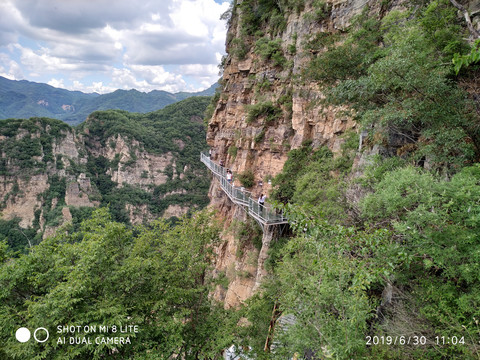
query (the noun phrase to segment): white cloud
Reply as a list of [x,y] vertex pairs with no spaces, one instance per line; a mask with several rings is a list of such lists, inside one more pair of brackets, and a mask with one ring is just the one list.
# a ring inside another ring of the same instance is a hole
[[57,88],[63,88],[65,87],[63,79],[58,79],[52,78],[51,80],[47,82],[47,84]]
[[217,65],[207,65],[195,64],[186,65],[180,66],[180,72],[186,76],[190,76],[197,80],[203,87],[203,88],[207,88],[217,81],[219,77],[219,70]]
[[1,16],[0,27],[0,46],[4,46],[13,43],[17,42],[19,32],[25,29],[25,23],[22,18],[21,14],[11,2],[7,1],[0,1],[0,12]]
[[186,83],[180,74],[176,74],[165,71],[162,66],[154,66],[132,65],[130,68],[114,69],[112,75],[112,85],[117,88],[124,89],[130,89],[134,88],[140,91],[148,92],[154,90],[162,90],[172,92],[181,91],[186,85]]
[[44,47],[39,50],[33,50],[30,48],[24,47],[18,44],[16,47],[20,52],[20,57],[22,65],[33,74],[41,75],[42,74],[46,75],[61,72],[67,73],[72,78],[78,78],[84,76],[89,73],[96,72],[102,72],[107,71],[110,67],[107,62],[94,62],[67,57],[55,56],[50,48]]
[[105,85],[102,81],[94,82],[88,85],[87,85],[75,79],[71,85],[64,86],[69,90],[76,91],[80,91],[86,93],[96,93],[94,92],[101,94],[109,93],[115,91],[117,88]]
[[11,80],[20,80],[24,79],[24,75],[20,66],[17,62],[11,59],[7,54],[1,53],[0,54],[0,76],[2,76]]
[[[228,8],[228,0],[220,5],[213,0],[146,0],[139,2],[128,0],[98,0],[94,1],[76,0],[0,0],[0,11],[2,18],[0,25],[0,53],[3,46],[13,48],[17,57],[12,55],[9,60],[0,62],[0,72],[14,78],[23,78],[23,74],[45,81],[59,81],[65,79],[63,83],[75,90],[104,92],[120,88],[135,88],[142,91],[150,91],[156,89],[175,91],[210,86],[218,77],[217,64],[224,50],[225,27],[219,16]],[[169,65],[173,70],[166,71],[164,65]],[[186,82],[195,79],[196,84]]]

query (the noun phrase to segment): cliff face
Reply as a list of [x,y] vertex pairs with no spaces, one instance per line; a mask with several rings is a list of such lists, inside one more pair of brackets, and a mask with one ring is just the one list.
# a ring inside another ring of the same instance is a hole
[[[0,183],[0,196],[3,200],[2,219],[6,220],[19,219],[19,227],[24,228],[32,227],[37,223],[44,237],[51,235],[58,226],[73,219],[69,208],[95,207],[100,205],[101,195],[98,188],[90,177],[94,174],[87,175],[86,167],[89,156],[97,159],[103,157],[111,163],[117,156],[120,163],[127,163],[131,158],[130,153],[137,158],[130,166],[116,169],[110,166],[104,170],[109,179],[119,188],[127,185],[148,190],[153,185],[165,184],[169,178],[163,172],[167,166],[175,166],[172,154],[157,155],[146,152],[138,141],[129,142],[119,135],[108,140],[114,147],[103,147],[98,143],[93,148],[85,145],[85,134],[78,133],[72,129],[65,129],[52,142],[51,155],[52,161],[43,162],[47,155],[44,149],[37,157],[38,163],[29,168],[16,166],[15,158],[11,158],[4,152],[1,157],[6,160],[6,167]],[[154,219],[153,215],[145,206],[127,203],[126,207],[131,223],[142,223]],[[49,193],[53,188],[52,180],[55,176],[64,186],[63,191],[50,198]],[[19,132],[14,139],[18,141],[27,137],[40,138],[40,132]],[[45,205],[49,206],[48,213],[59,209],[58,216],[49,223],[45,218],[46,214]],[[189,207],[182,207],[175,212],[169,211],[167,215],[180,217],[185,213]],[[2,143],[6,148],[10,139],[4,136]],[[41,127],[43,123],[39,121],[34,125]]]
[[0,122],[0,240],[6,235],[13,248],[20,248],[28,242],[32,244],[54,233],[58,227],[67,222],[72,222],[76,226],[91,213],[94,207],[109,205],[114,220],[135,224],[146,223],[159,217],[180,217],[192,210],[203,207],[207,202],[208,177],[205,170],[199,163],[192,163],[192,155],[197,162],[197,155],[205,146],[203,125],[197,121],[208,103],[209,98],[191,98],[155,113],[141,115],[118,111],[96,112],[79,128],[72,128],[58,120],[42,118],[33,118],[29,120],[7,120]]
[[[262,192],[268,194],[272,189],[270,180],[282,171],[290,150],[300,148],[307,140],[315,148],[326,145],[337,157],[348,135],[356,133],[360,140],[359,149],[353,161],[352,177],[359,176],[370,155],[379,154],[393,156],[412,145],[404,138],[387,133],[383,143],[365,147],[365,135],[348,114],[346,106],[333,106],[324,101],[326,85],[309,72],[310,65],[320,55],[343,44],[347,30],[357,16],[362,14],[368,18],[380,20],[393,11],[418,10],[418,4],[403,0],[380,1],[356,0],[302,1],[270,1],[238,0],[233,3],[226,43],[227,55],[223,61],[223,77],[222,90],[214,112],[208,124],[207,141],[212,150],[212,159],[217,162],[223,161],[235,174],[235,185],[242,186],[241,175],[249,174],[251,186],[247,186],[256,199]],[[235,230],[235,223],[248,220],[245,211],[231,203],[219,186],[218,182],[213,181],[209,194],[212,204],[226,221],[223,246],[218,249],[217,271],[226,273],[230,281],[228,288],[219,288],[216,295],[225,300],[226,306],[235,306],[251,296],[265,274],[264,264],[272,237],[272,232],[279,229],[267,228],[263,235],[261,248],[252,246],[244,251],[244,245]],[[473,25],[479,29],[479,0],[461,1],[462,6],[469,11]],[[357,187],[353,186],[346,191],[350,202],[356,203],[362,195]],[[465,14],[459,10],[457,15],[460,22]]]
[[[213,115],[208,125],[207,141],[213,152],[214,161],[224,161],[226,167],[231,168],[236,176],[235,184],[241,186],[237,175],[248,172],[254,173],[254,184],[250,189],[255,197],[271,190],[271,179],[281,172],[289,151],[300,147],[305,141],[311,141],[314,148],[325,145],[335,154],[339,152],[346,132],[357,131],[355,122],[343,113],[346,108],[323,105],[324,94],[319,82],[305,76],[305,70],[316,54],[326,50],[326,46],[314,46],[316,40],[336,33],[340,44],[343,32],[351,23],[353,18],[368,7],[369,16],[381,17],[386,11],[403,8],[404,1],[398,0],[389,2],[360,0],[322,2],[321,9],[311,1],[305,1],[305,7],[283,12],[285,26],[273,30],[272,25],[265,23],[258,28],[255,35],[247,36],[243,19],[247,10],[242,5],[257,6],[255,2],[236,1],[230,21],[227,39],[227,56],[224,61],[223,89]],[[263,236],[261,249],[256,249],[252,246],[238,256],[238,249],[241,245],[236,232],[227,229],[224,234],[225,243],[218,251],[217,271],[226,273],[230,281],[228,288],[218,289],[216,296],[225,300],[226,306],[235,306],[251,296],[266,273],[264,263],[272,237],[273,228],[267,228]],[[217,181],[213,181],[209,194],[212,206],[218,209],[230,228],[232,223],[246,221],[247,216],[243,210],[231,203],[222,191]],[[239,56],[239,48],[244,52]]]

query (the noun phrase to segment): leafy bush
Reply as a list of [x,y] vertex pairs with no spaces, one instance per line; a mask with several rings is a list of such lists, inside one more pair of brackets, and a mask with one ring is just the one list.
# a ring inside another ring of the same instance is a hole
[[249,48],[247,44],[244,40],[236,38],[232,40],[230,47],[230,54],[234,57],[239,60],[243,60],[245,59],[247,54],[248,54]]
[[[449,173],[454,173],[467,164],[471,163],[480,149],[480,133],[476,124],[480,121],[478,115],[470,111],[473,106],[464,92],[457,87],[450,79],[451,69],[450,61],[445,62],[447,54],[439,53],[440,42],[444,48],[447,35],[438,39],[430,33],[434,27],[424,18],[407,19],[407,15],[394,12],[384,18],[381,26],[369,20],[361,22],[360,27],[343,46],[353,47],[353,43],[348,42],[363,36],[363,40],[356,47],[364,49],[366,55],[360,59],[353,59],[357,64],[351,63],[346,67],[340,66],[341,74],[337,73],[338,68],[325,61],[320,72],[341,80],[330,92],[329,100],[337,104],[349,104],[355,110],[359,120],[366,127],[372,126],[390,136],[402,137],[405,143],[416,143],[416,150],[410,154],[416,161],[426,157],[435,169]],[[386,47],[380,50],[374,45],[378,41],[380,28],[384,31],[382,35]],[[368,31],[374,25],[375,32]],[[459,37],[451,33],[451,38]],[[342,62],[346,58],[340,57]]]
[[261,250],[262,246],[262,238],[263,232],[259,225],[252,219],[248,218],[246,222],[239,222],[236,227],[235,236],[238,240],[238,243],[236,257],[240,258],[243,256],[245,248],[252,245],[259,251]]
[[[61,140],[67,132],[72,131],[71,127],[59,120],[44,118],[32,118],[27,120],[21,119],[12,119],[0,121],[0,134],[7,138],[1,141],[2,155],[0,159],[0,172],[4,175],[8,174],[22,177],[31,175],[38,171],[45,171],[47,164],[54,161],[52,150],[53,142]],[[15,159],[14,165],[7,168],[6,163],[6,159]],[[40,162],[37,157],[42,157]]]
[[266,101],[268,102],[253,104],[255,105],[247,105],[247,115],[246,122],[249,124],[257,120],[258,118],[263,117],[264,119],[264,123],[267,124],[272,123],[282,115],[282,111],[279,107],[274,105],[271,101]]
[[250,188],[254,186],[255,184],[255,180],[253,172],[250,170],[246,170],[245,172],[238,174],[238,179],[245,188]]
[[272,182],[273,189],[272,190],[272,198],[285,203],[291,200],[295,191],[295,183],[297,178],[302,174],[310,159],[310,155],[312,152],[311,143],[306,143],[299,149],[291,150],[288,154],[288,158],[284,165],[282,172],[275,177]]
[[480,63],[480,39],[476,40],[469,53],[464,55],[460,55],[459,53],[455,53],[452,61],[454,65],[454,69],[456,74],[458,75],[461,69],[464,69],[474,64]]
[[277,66],[282,67],[286,64],[286,60],[283,54],[282,45],[281,39],[270,40],[266,38],[262,37],[256,41],[255,46],[255,52],[265,61],[272,61],[273,66]]
[[254,141],[256,144],[259,143],[264,140],[265,134],[266,132],[265,127],[262,127],[261,131],[254,137]]
[[237,154],[238,149],[237,147],[232,145],[232,146],[229,147],[227,153],[233,158],[235,158]]

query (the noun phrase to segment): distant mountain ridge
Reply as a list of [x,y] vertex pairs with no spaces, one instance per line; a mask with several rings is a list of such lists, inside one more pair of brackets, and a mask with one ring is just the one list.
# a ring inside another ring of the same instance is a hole
[[135,90],[117,90],[109,94],[86,93],[58,88],[46,84],[33,82],[25,80],[17,81],[8,79],[0,76],[0,119],[17,118],[46,117],[58,119],[73,125],[79,124],[86,119],[88,115],[97,110],[118,109],[133,112],[146,113],[161,109],[168,105],[193,96],[209,96],[213,95],[218,84],[213,85],[204,91],[193,93],[184,92],[174,93],[156,90],[146,93]]

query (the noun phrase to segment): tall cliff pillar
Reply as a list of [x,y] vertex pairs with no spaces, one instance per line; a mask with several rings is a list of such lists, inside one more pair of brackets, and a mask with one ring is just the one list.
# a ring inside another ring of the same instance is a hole
[[257,264],[257,269],[253,291],[256,291],[260,285],[263,279],[267,274],[264,264],[268,257],[268,252],[270,245],[272,241],[278,233],[279,226],[265,226],[262,239],[262,245],[261,249],[259,253]]

